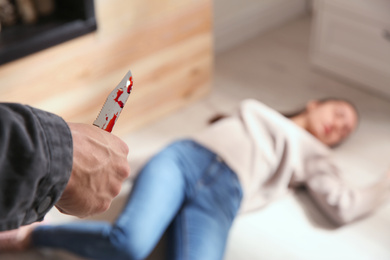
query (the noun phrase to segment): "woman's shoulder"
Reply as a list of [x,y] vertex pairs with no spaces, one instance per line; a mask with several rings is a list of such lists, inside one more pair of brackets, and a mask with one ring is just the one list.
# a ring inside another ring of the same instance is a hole
[[248,99],[243,99],[240,103],[241,107],[251,107],[264,109],[269,110],[271,110],[276,111],[264,103],[256,99],[250,98],[246,98]]
[[241,113],[248,114],[253,114],[267,118],[272,119],[278,119],[282,118],[285,119],[285,117],[275,109],[260,101],[255,99],[245,99],[241,101],[240,105],[240,109]]
[[298,143],[304,149],[309,150],[314,153],[317,151],[322,154],[329,154],[329,147],[323,144],[317,139],[304,129],[297,125],[292,120],[288,118],[278,111],[267,105],[255,99],[246,99],[241,102],[241,113],[245,116],[247,116],[247,120],[254,120],[261,124],[269,130],[274,135],[283,136],[283,139],[290,143]]
[[275,127],[279,129],[284,133],[283,129],[295,131],[297,127],[290,119],[286,117],[278,111],[264,103],[261,102],[255,99],[246,99],[240,102],[240,112],[243,116],[254,120],[259,123],[267,125],[270,127]]

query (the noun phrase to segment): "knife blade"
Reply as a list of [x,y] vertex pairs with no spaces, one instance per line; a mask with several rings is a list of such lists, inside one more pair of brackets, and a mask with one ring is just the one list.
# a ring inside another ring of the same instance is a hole
[[133,81],[131,71],[128,71],[124,78],[120,82],[109,95],[106,100],[99,114],[93,124],[94,125],[108,132],[111,132],[130,94],[132,90],[133,85]]

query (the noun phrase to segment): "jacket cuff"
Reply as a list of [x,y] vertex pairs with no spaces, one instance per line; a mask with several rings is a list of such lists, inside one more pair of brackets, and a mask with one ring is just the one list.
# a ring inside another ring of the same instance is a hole
[[35,108],[29,107],[38,120],[43,133],[46,138],[49,158],[49,164],[45,178],[39,183],[36,196],[37,199],[33,208],[26,214],[23,224],[28,224],[43,219],[48,212],[57,202],[60,198],[68,182],[71,175],[73,160],[73,145],[71,132],[68,125],[61,117]]

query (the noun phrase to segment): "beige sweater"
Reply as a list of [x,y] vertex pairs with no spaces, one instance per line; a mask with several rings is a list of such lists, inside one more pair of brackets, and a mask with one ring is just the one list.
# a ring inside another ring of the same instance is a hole
[[240,212],[248,212],[262,207],[287,192],[289,186],[305,185],[316,203],[332,220],[339,224],[347,223],[364,216],[371,212],[381,204],[388,195],[389,183],[384,181],[367,188],[351,188],[340,176],[339,171],[330,158],[331,152],[329,148],[321,143],[313,136],[290,120],[258,101],[249,99],[242,102],[236,115],[222,120],[212,125],[206,130],[195,136],[194,140],[220,155],[224,160],[237,174],[243,189],[244,195]]

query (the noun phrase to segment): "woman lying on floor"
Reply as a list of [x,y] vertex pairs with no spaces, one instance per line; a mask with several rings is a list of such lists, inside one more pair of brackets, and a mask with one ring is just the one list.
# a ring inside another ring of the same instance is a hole
[[114,224],[103,222],[84,222],[53,226],[48,224],[25,228],[24,235],[14,236],[6,241],[0,241],[4,249],[49,248],[62,249],[90,259],[145,259],[153,249],[163,234],[167,230],[170,244],[167,259],[217,260],[223,258],[226,242],[231,225],[237,213],[243,213],[261,208],[287,192],[289,187],[305,186],[314,200],[327,216],[338,224],[345,224],[368,215],[384,202],[389,190],[389,176],[372,186],[362,189],[353,188],[343,181],[337,168],[330,158],[331,149],[347,138],[356,128],[358,120],[357,112],[353,105],[345,101],[336,99],[308,102],[304,110],[291,116],[285,116],[255,100],[244,100],[235,115],[224,118],[213,124],[203,132],[190,139],[176,141],[157,154],[146,164],[137,177],[127,203]]

